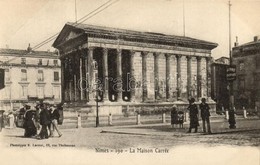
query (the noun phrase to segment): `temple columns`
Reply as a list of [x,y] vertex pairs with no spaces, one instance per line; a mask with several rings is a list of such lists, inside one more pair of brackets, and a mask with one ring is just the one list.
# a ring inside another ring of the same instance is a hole
[[94,49],[93,47],[89,47],[88,50],[88,55],[87,60],[88,66],[87,64],[88,70],[88,80],[89,88],[88,86],[89,91],[88,96],[89,94],[89,101],[94,101],[94,97],[93,92],[94,92],[93,79],[93,53]]
[[191,95],[191,89],[192,83],[191,80],[192,82],[191,73],[191,58],[193,57],[190,56],[185,57],[187,58],[187,99],[190,99]]
[[109,100],[108,85],[108,50],[109,49],[105,48],[103,50],[103,65],[102,63],[103,67],[103,101],[107,101]]
[[201,83],[202,79],[201,70],[201,57],[197,57],[197,99],[200,100],[198,99],[202,96],[201,91]]
[[143,89],[142,94],[142,100],[144,103],[147,99],[147,58],[148,52],[143,52],[141,53],[142,57],[142,78],[143,76],[142,83],[142,91]]
[[209,99],[210,101],[211,97],[211,57],[206,57],[206,82],[207,96]]
[[117,101],[120,102],[122,101],[122,63],[121,58],[122,60],[121,54],[122,56],[122,51],[121,49],[117,49],[117,92],[118,90],[117,95]]
[[158,100],[159,98],[159,91],[160,93],[159,84],[159,61],[158,59],[160,54],[159,53],[155,53],[153,54],[154,56],[154,84],[155,94],[154,92],[155,96],[155,100]]
[[170,61],[171,55],[169,54],[165,54],[166,60],[166,101],[169,101],[170,97],[171,99],[170,88],[171,75],[170,71],[171,73],[171,66]]
[[135,102],[135,76],[134,63],[134,59],[135,51],[130,51],[130,68],[131,66],[130,75],[130,80],[127,82],[130,84],[128,84],[130,88],[130,102]]
[[83,100],[84,98],[84,90],[82,85],[83,79],[83,60],[84,60],[81,54],[80,56],[80,60],[79,58],[80,62],[79,60],[80,74],[80,81],[78,81],[79,85],[78,86],[80,90],[80,100]]
[[177,60],[177,100],[179,100],[181,96],[182,85],[181,81],[182,83],[181,76],[181,56],[183,55],[175,55]]

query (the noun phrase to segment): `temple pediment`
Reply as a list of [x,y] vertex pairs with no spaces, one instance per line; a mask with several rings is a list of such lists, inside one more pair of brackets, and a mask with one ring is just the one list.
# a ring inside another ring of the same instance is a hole
[[57,38],[53,44],[53,47],[58,48],[60,44],[69,40],[76,38],[82,34],[86,34],[86,38],[87,37],[110,40],[117,40],[136,43],[138,46],[138,43],[143,43],[161,45],[175,46],[179,47],[196,48],[210,50],[216,48],[219,44],[206,41],[188,37],[172,35],[163,34],[159,33],[144,32],[122,29],[114,28],[83,24],[67,23],[62,30]]

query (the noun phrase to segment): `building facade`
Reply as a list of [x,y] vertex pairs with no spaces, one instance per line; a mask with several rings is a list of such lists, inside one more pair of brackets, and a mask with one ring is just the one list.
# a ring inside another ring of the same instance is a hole
[[212,64],[212,84],[211,91],[212,89],[211,95],[212,99],[216,102],[216,110],[218,113],[222,113],[223,110],[228,109],[229,105],[229,94],[227,76],[227,69],[229,66],[229,58],[225,57],[221,57],[221,58],[215,60]]
[[61,62],[62,78],[62,99],[66,102],[83,107],[95,109],[96,88],[98,87],[99,91],[101,113],[108,113],[113,110],[120,113],[125,105],[134,106],[141,105],[146,106],[150,105],[171,104],[180,102],[187,103],[189,98],[193,97],[197,99],[203,97],[210,98],[211,78],[211,50],[218,46],[217,44],[187,37],[174,36],[157,33],[143,32],[112,28],[81,24],[67,23],[62,30],[53,44],[53,46],[59,50]]
[[30,104],[35,105],[36,101],[43,101],[53,103],[57,103],[61,102],[61,81],[60,77],[61,73],[59,55],[46,51],[32,51],[29,46],[27,50],[7,49],[0,49],[0,68],[5,68],[5,87],[0,90],[0,108],[7,111],[10,110],[16,110],[20,108],[24,104]]
[[258,36],[255,36],[253,41],[239,46],[237,43],[235,47],[233,47],[232,51],[233,59],[232,64],[236,65],[237,77],[237,78],[234,82],[234,93],[235,103],[236,107],[240,109],[244,106],[251,109],[255,108],[255,106],[259,107],[260,105],[260,41]]

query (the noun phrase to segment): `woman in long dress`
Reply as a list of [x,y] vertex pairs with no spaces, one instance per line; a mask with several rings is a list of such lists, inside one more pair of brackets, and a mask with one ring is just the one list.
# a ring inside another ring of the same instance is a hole
[[25,128],[24,136],[27,137],[32,137],[37,135],[37,131],[34,121],[35,111],[31,110],[30,108],[31,107],[27,105],[26,110],[24,117],[24,130]]
[[195,133],[197,133],[198,125],[199,127],[198,116],[198,109],[196,104],[195,103],[195,99],[193,98],[190,99],[190,104],[188,108],[189,112],[190,120],[190,125],[188,133],[191,133],[191,131],[194,127],[195,130]]

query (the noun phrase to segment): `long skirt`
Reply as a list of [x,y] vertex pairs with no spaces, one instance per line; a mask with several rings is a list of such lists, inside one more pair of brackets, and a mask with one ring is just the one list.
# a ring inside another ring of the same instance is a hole
[[24,136],[27,137],[31,137],[36,135],[37,134],[37,130],[35,126],[33,121],[31,120],[27,121],[25,121],[24,128],[25,129]]
[[193,116],[191,117],[190,118],[190,128],[195,128],[199,126],[198,117],[197,116]]

